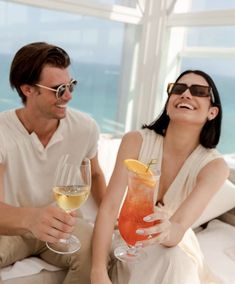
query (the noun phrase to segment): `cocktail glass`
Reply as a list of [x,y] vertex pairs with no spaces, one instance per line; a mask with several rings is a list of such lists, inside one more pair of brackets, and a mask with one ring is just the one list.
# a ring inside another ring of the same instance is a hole
[[115,249],[114,254],[118,259],[124,262],[137,262],[145,258],[146,254],[141,246],[137,246],[136,243],[148,239],[149,236],[145,236],[136,234],[136,230],[140,228],[144,228],[152,226],[157,222],[146,222],[142,219],[146,216],[154,212],[154,198],[157,193],[160,174],[159,170],[155,169],[151,169],[152,174],[146,173],[137,173],[128,169],[128,187],[125,199],[122,206],[119,217],[118,222],[118,228],[121,235],[127,246],[120,246]]

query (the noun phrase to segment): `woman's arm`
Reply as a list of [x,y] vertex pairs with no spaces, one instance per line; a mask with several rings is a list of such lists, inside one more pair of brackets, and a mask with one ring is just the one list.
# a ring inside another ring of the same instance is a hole
[[177,223],[181,225],[186,229],[192,226],[194,223],[200,216],[212,198],[220,189],[224,183],[229,174],[229,169],[226,163],[223,159],[216,159],[207,164],[199,173],[196,183],[195,187],[189,195],[181,205],[175,213],[170,220]]
[[127,181],[127,173],[123,163],[124,159],[131,158],[135,159],[138,157],[140,146],[142,142],[142,138],[140,134],[136,132],[132,132],[125,135],[122,140],[118,153],[114,170],[109,183],[106,194],[103,200],[99,209],[95,225],[93,237],[92,252],[92,260],[91,283],[102,284],[111,283],[108,277],[107,271],[107,267],[108,257],[111,245],[112,236],[114,228],[117,218],[119,210],[126,189]]
[[[198,175],[195,187],[186,199],[182,203],[175,213],[171,216],[169,220],[164,216],[162,224],[154,226],[150,228],[144,230],[140,230],[141,234],[149,234],[160,233],[159,235],[151,239],[152,240],[145,241],[145,245],[148,245],[157,242],[169,247],[177,245],[181,240],[186,230],[193,225],[193,224],[200,216],[212,198],[215,194],[221,187],[225,181],[228,176],[229,172],[228,166],[223,159],[217,159],[212,161],[203,168]],[[151,215],[151,219],[150,221],[158,219],[158,211]]]

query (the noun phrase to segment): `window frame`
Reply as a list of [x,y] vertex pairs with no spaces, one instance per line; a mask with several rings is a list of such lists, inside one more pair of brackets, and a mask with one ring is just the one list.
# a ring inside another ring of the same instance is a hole
[[73,13],[77,13],[81,15],[98,17],[111,20],[118,21],[125,23],[136,24],[140,24],[143,17],[142,5],[137,5],[137,8],[126,7],[119,5],[111,5],[95,3],[85,1],[77,0],[43,0],[39,1],[29,0],[10,0],[7,2],[12,2],[16,3],[29,5],[37,7]]

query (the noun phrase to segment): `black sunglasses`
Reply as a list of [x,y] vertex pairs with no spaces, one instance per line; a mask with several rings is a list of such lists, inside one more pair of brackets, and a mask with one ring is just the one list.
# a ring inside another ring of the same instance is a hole
[[194,84],[189,87],[187,84],[181,83],[169,83],[167,88],[167,92],[169,96],[172,94],[180,95],[183,93],[188,89],[189,89],[192,96],[202,97],[206,97],[211,96],[212,103],[216,102],[215,101],[214,95],[211,87],[209,86],[196,85]]
[[54,91],[57,99],[61,98],[64,94],[66,90],[67,87],[69,91],[69,92],[73,92],[75,87],[77,83],[77,80],[72,79],[68,84],[62,84],[58,86],[54,87],[49,87],[42,85],[38,84],[34,84],[37,86],[48,90]]

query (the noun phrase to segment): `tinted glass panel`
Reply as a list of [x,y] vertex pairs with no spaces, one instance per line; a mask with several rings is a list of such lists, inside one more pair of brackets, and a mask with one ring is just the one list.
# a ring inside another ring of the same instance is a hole
[[235,34],[235,26],[227,26],[223,27],[206,27],[188,28],[186,29],[187,43],[188,46],[209,47],[235,47],[235,36],[230,36]]
[[221,138],[218,149],[223,153],[230,153],[235,152],[235,110],[234,112],[235,106],[235,73],[234,69],[235,63],[235,59],[231,60],[212,59],[198,58],[182,58],[182,62],[181,71],[188,69],[200,69],[208,73],[214,80],[220,94],[223,110],[222,133]]
[[224,1],[220,0],[177,0],[176,5],[175,3],[174,11],[175,13],[194,12],[210,11],[223,10],[235,9],[235,1],[233,0],[228,0]]
[[[127,52],[135,43],[135,26],[134,26],[93,17],[86,17],[75,14],[38,8],[29,6],[0,1],[0,36],[1,44],[0,55],[1,59],[0,78],[0,111],[21,105],[17,94],[10,89],[8,80],[10,64],[15,53],[20,47],[31,42],[40,41],[44,41],[61,46],[70,54],[72,61],[72,74],[79,82],[78,86],[71,102],[71,106],[91,114],[100,126],[102,132],[115,132],[124,130],[126,101],[129,95],[121,96],[120,91],[120,85],[128,84],[128,80],[120,80],[123,75],[122,70],[128,68],[126,65],[132,66],[132,61],[123,60],[124,56]],[[128,29],[128,38],[124,40],[125,34]]]

